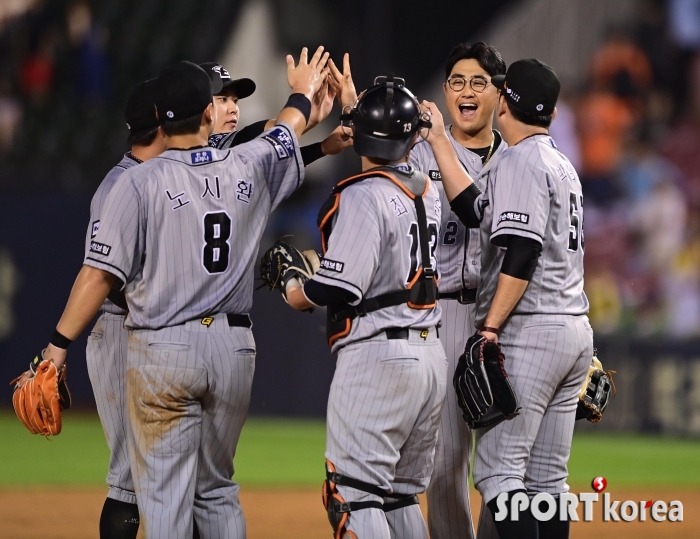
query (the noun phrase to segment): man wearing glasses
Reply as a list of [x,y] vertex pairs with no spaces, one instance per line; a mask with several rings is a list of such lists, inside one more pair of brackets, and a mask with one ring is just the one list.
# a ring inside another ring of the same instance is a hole
[[[447,134],[461,163],[480,188],[482,179],[498,160],[506,145],[499,133],[493,129],[493,115],[498,102],[498,91],[490,82],[492,76],[505,74],[506,66],[499,52],[493,47],[482,42],[457,45],[450,54],[445,65],[446,81],[443,86],[446,104],[452,123],[447,129]],[[435,181],[441,194],[442,212],[441,234],[437,249],[442,317],[440,336],[448,358],[450,377],[469,337],[474,331],[474,306],[480,271],[480,240],[478,230],[467,230],[451,209],[442,187],[440,171],[430,145],[422,140],[412,149],[409,162]],[[472,442],[471,431],[463,420],[452,384],[448,384],[446,400],[442,411],[434,471],[427,491],[429,532],[432,539],[473,539],[475,535],[469,505],[469,477]]]

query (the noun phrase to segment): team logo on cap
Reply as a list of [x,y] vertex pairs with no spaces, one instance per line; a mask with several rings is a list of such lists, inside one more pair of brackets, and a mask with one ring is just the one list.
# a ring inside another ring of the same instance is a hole
[[544,107],[543,106],[542,104],[538,104],[536,107],[537,112],[538,111],[542,111]]
[[217,72],[222,79],[226,79],[230,80],[230,76],[229,72],[222,66],[220,65],[216,65],[212,67],[213,71]]
[[174,113],[171,111],[167,111],[166,114],[167,117],[172,119],[174,117]]

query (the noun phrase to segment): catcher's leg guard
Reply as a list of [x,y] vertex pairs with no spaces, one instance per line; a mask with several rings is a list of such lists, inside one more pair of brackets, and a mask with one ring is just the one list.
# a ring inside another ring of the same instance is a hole
[[328,518],[334,532],[334,539],[357,539],[355,534],[347,529],[347,523],[351,512],[359,510],[372,508],[383,509],[385,505],[378,501],[352,502],[346,502],[338,492],[337,485],[343,485],[385,498],[387,493],[382,489],[373,485],[336,473],[334,465],[327,459],[326,464],[326,479],[323,484],[322,495],[323,504],[328,514]]

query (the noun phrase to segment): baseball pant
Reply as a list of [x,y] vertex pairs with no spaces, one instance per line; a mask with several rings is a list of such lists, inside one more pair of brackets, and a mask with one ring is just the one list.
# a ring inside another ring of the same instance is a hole
[[193,515],[203,539],[236,539],[246,537],[245,521],[238,498],[239,487],[233,480],[233,458],[249,405],[255,362],[255,346],[252,332],[249,328],[229,327],[226,316],[221,314],[209,319],[191,321],[179,326],[155,330],[135,330],[130,333],[127,368],[127,396],[129,416],[128,442],[132,473],[143,527],[147,539],[192,539]]
[[566,482],[568,474],[567,464],[570,453],[579,391],[587,373],[593,351],[593,335],[587,316],[557,315],[514,315],[505,324],[499,337],[505,357],[505,366],[522,409],[513,419],[476,431],[476,455],[474,469],[475,484],[486,504],[501,493],[525,488],[528,492],[545,492],[555,495],[569,491]]
[[127,357],[128,332],[124,327],[125,316],[103,312],[94,326],[88,339],[86,354],[88,372],[93,389],[98,412],[110,452],[110,460],[107,478],[108,490],[107,497],[130,504],[136,504],[136,500],[127,450],[126,431],[127,414],[126,409],[126,389],[125,376]]
[[440,420],[433,473],[427,490],[428,512],[428,523],[431,539],[474,539],[474,533],[469,496],[469,479],[472,444],[472,433],[463,419],[452,382],[452,377],[456,368],[458,357],[463,353],[467,339],[474,333],[474,304],[461,304],[456,300],[442,299],[440,303],[442,310],[442,325],[440,329],[440,337],[446,353],[448,366],[446,397]]
[[[447,367],[444,349],[432,328],[424,340],[420,330],[410,330],[408,339],[387,339],[385,333],[347,346],[340,350],[328,401],[326,458],[333,463],[338,473],[375,485],[390,493],[409,495],[425,492],[432,472],[438,425],[445,394]],[[351,512],[346,526],[360,538],[386,539],[397,537],[412,539],[427,539],[427,529],[417,504],[385,514],[381,509],[367,509]],[[347,501],[385,501],[375,495],[339,485],[339,493]]]

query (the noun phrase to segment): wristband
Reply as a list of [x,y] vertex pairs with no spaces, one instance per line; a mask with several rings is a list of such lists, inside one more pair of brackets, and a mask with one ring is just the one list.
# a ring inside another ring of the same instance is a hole
[[498,335],[500,334],[500,330],[501,329],[492,327],[485,326],[480,330],[483,332],[489,332]]
[[57,330],[55,330],[53,335],[49,343],[55,347],[66,350],[73,341],[63,335]]
[[304,116],[307,123],[308,124],[312,107],[311,102],[306,96],[300,93],[292,93],[289,97],[287,102],[284,108],[295,108],[301,112]]

